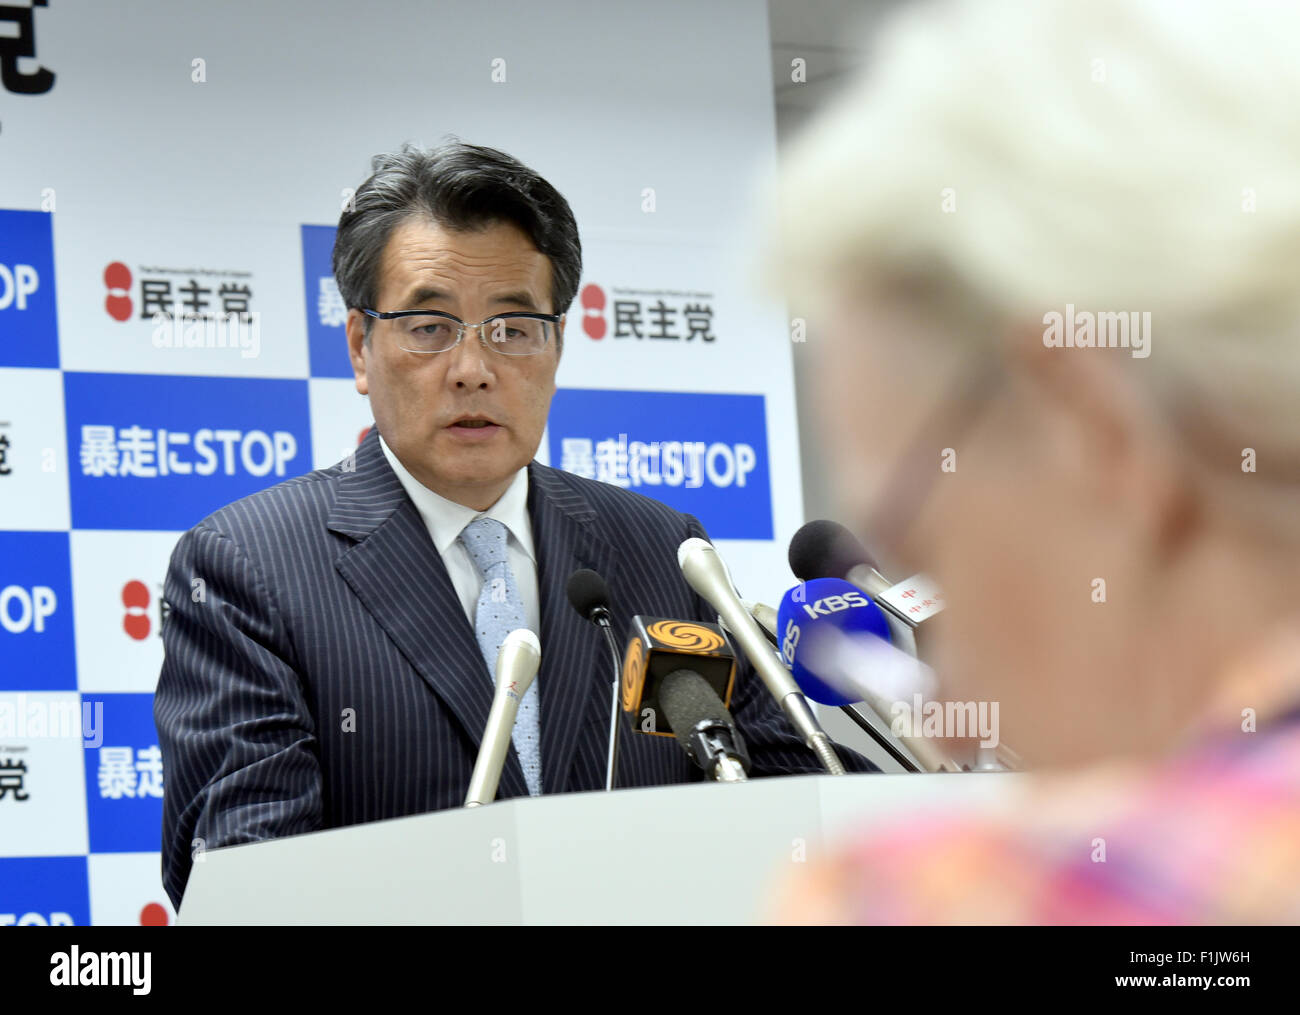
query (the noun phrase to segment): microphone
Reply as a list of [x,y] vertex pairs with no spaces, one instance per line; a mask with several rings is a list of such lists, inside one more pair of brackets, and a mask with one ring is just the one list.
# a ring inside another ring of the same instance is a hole
[[651,735],[673,736],[675,732],[670,722],[666,727],[659,718],[663,715],[661,696],[663,683],[669,675],[684,669],[692,672],[706,683],[725,707],[729,705],[734,687],[736,664],[735,654],[718,626],[693,621],[637,616],[632,619],[632,629],[622,667],[622,707],[634,730]]
[[[803,672],[817,673],[819,685],[828,685],[839,694],[865,703],[889,728],[895,703],[918,694],[924,697],[938,685],[929,667],[873,635],[849,631],[824,621],[800,638],[793,651],[796,664]],[[898,738],[927,772],[958,772],[963,769],[929,738],[901,734]],[[817,688],[809,688],[809,694],[816,700]]]
[[[875,561],[859,541],[845,526],[830,520],[818,520],[807,523],[796,532],[790,543],[787,559],[794,574],[803,581],[827,576],[843,578],[867,593],[884,611],[890,627],[892,643],[914,658],[920,659],[918,644],[926,628],[920,626],[944,610],[945,603],[936,583],[929,576],[919,574],[895,584],[880,572]],[[981,761],[980,768],[1000,766],[1005,769],[1020,769],[1020,757],[1006,744],[1000,744],[991,752],[997,761]],[[989,749],[980,747],[981,756],[988,759]]]
[[[741,599],[742,605],[756,622],[767,641],[775,648],[778,644],[778,625],[777,610],[767,604]],[[725,632],[731,633],[720,615],[719,622]]]
[[828,577],[843,578],[857,585],[873,597],[891,584],[880,573],[874,560],[854,535],[840,523],[824,519],[807,522],[792,537],[788,552],[788,562],[793,573],[801,580]]
[[763,632],[774,645],[776,644],[777,618],[777,610],[766,604],[746,601],[741,602],[759,625]]
[[[852,635],[855,639],[876,638],[882,647],[890,645],[890,628],[883,611],[857,587],[843,579],[823,578],[805,582],[785,592],[778,615],[782,657],[802,691],[816,703],[838,707],[906,770],[915,772],[923,769],[895,745],[893,734],[880,731],[856,706],[865,702],[890,729],[888,700],[912,694],[918,687],[917,661],[890,646],[890,658],[898,663],[892,675],[872,659],[856,660],[871,668],[877,679],[865,687],[859,685],[860,670],[856,669],[850,681],[824,658],[824,639],[829,628]],[[830,670],[830,679],[822,679],[822,667]],[[932,764],[942,760],[930,755],[926,759]]]
[[843,630],[868,633],[885,641],[890,642],[890,628],[883,612],[864,592],[845,580],[834,578],[821,578],[804,582],[785,592],[778,614],[778,629],[782,635],[781,656],[805,695],[822,704],[837,706],[849,705],[862,699],[843,694],[825,683],[804,665],[802,656],[796,656],[795,649],[804,636],[821,624],[833,624]]
[[567,596],[576,613],[601,629],[612,661],[612,685],[607,760],[606,791],[613,790],[616,781],[621,729],[619,720],[620,704],[620,654],[612,626],[608,588],[602,577],[592,569],[579,569],[571,575],[566,588]]
[[540,664],[540,647],[537,637],[531,630],[521,628],[510,631],[501,645],[496,662],[495,683],[496,689],[471,778],[465,802],[466,807],[479,806],[494,800],[507,753],[519,704],[533,682]]
[[821,727],[790,673],[779,661],[767,643],[758,625],[740,600],[725,564],[711,543],[701,538],[691,536],[681,544],[678,551],[678,563],[689,585],[716,609],[770,692],[785,712],[795,729],[829,772],[835,775],[845,775],[845,769],[835,753],[832,742]]
[[683,750],[713,780],[723,782],[746,782],[750,761],[743,740],[729,712],[711,685],[700,674],[684,667],[673,671],[664,678],[659,688],[658,697],[664,715]]
[[865,591],[888,615],[894,644],[917,657],[917,626],[942,611],[945,605],[936,583],[926,575],[920,574],[895,584],[881,574],[874,560],[858,540],[845,526],[830,520],[808,522],[796,532],[790,543],[788,559],[792,572],[802,581],[825,577],[843,578]]

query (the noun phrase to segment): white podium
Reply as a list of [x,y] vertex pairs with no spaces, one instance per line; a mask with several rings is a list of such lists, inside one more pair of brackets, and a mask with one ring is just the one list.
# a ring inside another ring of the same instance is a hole
[[1017,796],[1024,777],[1014,772],[776,777],[729,785],[703,784],[512,799],[476,809],[443,811],[207,851],[194,865],[177,923],[185,925],[535,924],[747,924],[761,920],[778,876],[803,857],[816,859],[826,841],[851,831],[878,828],[931,808],[1001,808]]

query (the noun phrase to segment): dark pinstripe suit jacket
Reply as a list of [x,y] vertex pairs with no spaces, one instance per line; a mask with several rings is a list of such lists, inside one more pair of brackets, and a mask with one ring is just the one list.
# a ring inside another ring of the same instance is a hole
[[[462,804],[494,690],[475,636],[426,527],[383,455],[374,429],[359,446],[352,472],[339,465],[285,482],[218,510],[179,539],[166,580],[165,656],[153,709],[166,772],[161,864],[165,889],[179,908],[197,839],[208,848],[458,806]],[[601,789],[604,782],[611,673],[600,633],[569,606],[564,588],[574,569],[591,567],[607,579],[616,631],[626,632],[633,614],[716,620],[716,615],[688,588],[675,563],[680,541],[705,532],[696,520],[638,494],[532,463],[530,467],[529,507],[538,561],[542,657],[539,675],[543,788],[546,793]],[[759,775],[818,771],[816,760],[789,729],[757,677],[744,666],[731,704]],[[703,777],[671,738],[631,735],[622,738],[619,786],[645,786],[696,781]],[[527,794],[522,768],[512,747],[499,786],[500,799]],[[875,766],[843,749],[846,767],[867,772]]]

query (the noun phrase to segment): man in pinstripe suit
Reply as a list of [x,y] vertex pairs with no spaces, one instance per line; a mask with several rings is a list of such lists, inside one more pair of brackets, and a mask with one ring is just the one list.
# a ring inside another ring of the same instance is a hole
[[[194,850],[459,806],[462,802],[493,693],[487,610],[505,610],[539,634],[542,650],[535,709],[518,723],[498,796],[594,790],[603,787],[610,673],[599,632],[571,610],[564,592],[570,574],[586,566],[607,578],[615,629],[626,631],[634,614],[710,620],[713,612],[687,587],[676,566],[676,549],[685,537],[706,535],[697,520],[635,493],[571,475],[533,462],[553,393],[567,307],[575,296],[582,263],[576,223],[565,199],[526,166],[493,149],[455,143],[430,151],[409,147],[380,158],[340,221],[333,268],[349,312],[347,332],[358,392],[368,395],[376,424],[349,459],[228,505],[186,532],[173,553],[166,584],[165,659],[154,704],[166,775],[162,850],[164,887],[179,908]],[[732,700],[758,775],[820,771],[747,665]],[[646,786],[696,781],[702,776],[671,738],[628,736],[622,743],[619,786]],[[479,547],[464,534],[484,528],[499,541],[496,563],[509,578],[487,584]],[[840,750],[849,770],[874,770],[865,758]]]

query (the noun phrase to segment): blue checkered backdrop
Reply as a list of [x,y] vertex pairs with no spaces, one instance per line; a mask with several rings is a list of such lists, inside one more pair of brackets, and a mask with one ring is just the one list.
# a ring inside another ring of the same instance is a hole
[[569,317],[559,383],[540,460],[644,493],[699,516],[724,551],[745,594],[777,602],[786,575],[782,543],[802,521],[791,355],[783,309],[760,301],[746,274],[752,209],[743,174],[774,166],[773,97],[765,4],[740,0],[596,6],[321,0],[309,6],[253,0],[202,5],[136,0],[129,10],[88,0],[51,0],[31,8],[1,7],[0,172],[0,925],[169,924],[175,917],[159,881],[161,799],[167,788],[151,707],[161,661],[162,579],[177,535],[226,502],[347,456],[371,423],[367,400],[354,390],[330,256],[338,213],[378,152],[453,135],[506,150],[548,177],[574,206],[585,250],[584,278]]

